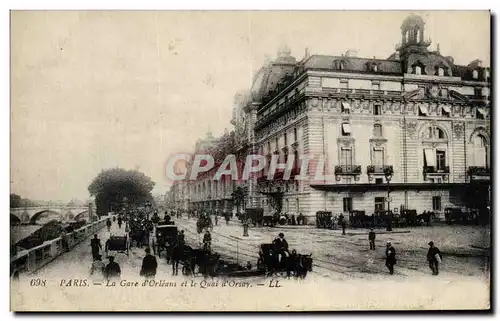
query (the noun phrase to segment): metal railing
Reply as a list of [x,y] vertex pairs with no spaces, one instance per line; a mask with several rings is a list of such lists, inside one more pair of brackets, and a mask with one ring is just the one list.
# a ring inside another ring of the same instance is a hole
[[361,174],[361,165],[339,165],[335,166],[335,175],[357,175]]
[[[63,247],[61,236],[52,240],[46,241],[41,245],[25,250],[19,252],[10,259],[11,267],[18,271],[20,273],[33,273],[52,261],[67,251]],[[105,227],[107,216],[97,221],[93,222],[82,227],[66,235],[69,250],[70,250],[93,234]]]
[[368,165],[367,168],[367,174],[384,174],[386,170],[387,171],[391,170],[392,172],[392,165]]

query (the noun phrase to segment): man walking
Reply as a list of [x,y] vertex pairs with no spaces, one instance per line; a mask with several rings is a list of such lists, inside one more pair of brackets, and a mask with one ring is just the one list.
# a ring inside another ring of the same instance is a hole
[[369,240],[370,250],[375,250],[375,241],[376,235],[373,228],[371,228],[369,234]]
[[156,257],[150,254],[151,250],[147,247],[145,251],[146,255],[143,259],[140,274],[140,276],[144,276],[147,279],[154,279],[154,278],[156,274],[158,264],[157,263]]
[[345,221],[343,214],[340,214],[339,219],[339,223],[342,227],[342,235],[345,235],[346,222]]
[[114,256],[109,256],[108,259],[109,259],[109,263],[106,265],[105,269],[105,273],[106,277],[108,280],[115,279],[120,279],[121,271],[119,264],[114,261]]
[[392,276],[394,273],[394,266],[396,263],[396,253],[394,248],[391,243],[391,242],[388,241],[386,247],[386,266],[389,270],[389,272]]
[[434,245],[433,241],[430,241],[428,244],[430,247],[427,254],[427,260],[429,264],[429,266],[433,273],[433,275],[438,275],[439,273],[439,264],[440,264],[442,260],[442,256],[440,250],[436,247]]
[[102,247],[101,242],[97,235],[98,234],[94,234],[94,238],[91,241],[91,245],[93,260],[97,260],[96,259],[98,256],[101,249],[102,251]]

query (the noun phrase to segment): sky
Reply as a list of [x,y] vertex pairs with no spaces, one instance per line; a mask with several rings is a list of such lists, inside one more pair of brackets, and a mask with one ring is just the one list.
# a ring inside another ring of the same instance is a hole
[[[302,59],[307,47],[311,54],[339,55],[349,49],[357,49],[359,57],[388,58],[401,40],[400,24],[411,12],[385,11],[358,12],[354,11],[238,11],[215,12],[197,11],[174,12],[170,11],[21,11],[11,13],[11,192],[33,199],[56,200],[87,199],[89,182],[103,169],[117,167],[140,170],[156,182],[154,194],[166,193],[170,184],[165,175],[165,164],[170,155],[181,152],[192,152],[195,142],[210,129],[215,136],[232,129],[230,122],[235,92],[250,88],[254,74],[268,57],[275,58],[279,46],[287,43],[296,59]],[[439,43],[441,55],[454,57],[455,63],[465,65],[475,59],[481,59],[485,65],[490,66],[490,24],[489,11],[435,11],[431,12],[417,12],[426,22],[425,37],[432,40],[431,50]]]

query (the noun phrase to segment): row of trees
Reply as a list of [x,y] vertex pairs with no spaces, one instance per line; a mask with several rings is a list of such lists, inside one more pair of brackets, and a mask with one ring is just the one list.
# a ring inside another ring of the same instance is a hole
[[40,202],[35,201],[27,198],[23,198],[19,195],[11,192],[10,197],[10,206],[11,208],[30,207],[41,206]]
[[125,198],[127,201],[127,205],[140,205],[146,202],[155,203],[151,193],[155,185],[151,178],[136,170],[127,170],[120,168],[114,168],[101,171],[95,179],[91,183],[88,188],[90,195],[95,197],[96,210],[98,215],[103,215],[111,211],[117,211],[123,207]]

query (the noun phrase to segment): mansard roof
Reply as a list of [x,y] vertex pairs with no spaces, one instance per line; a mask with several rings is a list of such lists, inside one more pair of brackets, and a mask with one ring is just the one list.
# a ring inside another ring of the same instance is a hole
[[[304,67],[307,69],[325,69],[330,70],[335,69],[335,63],[336,61],[345,63],[342,69],[342,72],[370,73],[375,74],[402,74],[401,62],[397,60],[366,58],[362,58],[346,56],[313,55],[308,60],[304,62]],[[370,63],[376,63],[378,67],[376,72],[371,70],[366,66]]]

